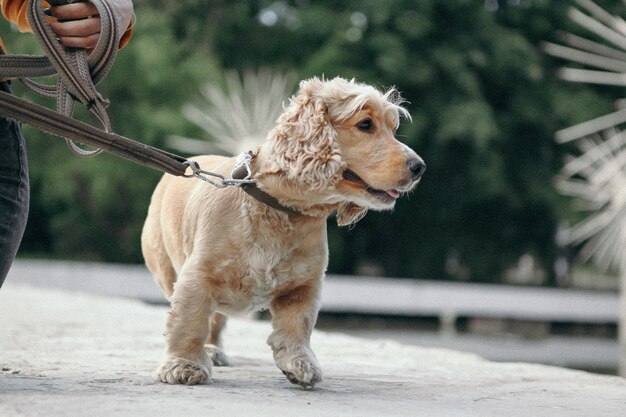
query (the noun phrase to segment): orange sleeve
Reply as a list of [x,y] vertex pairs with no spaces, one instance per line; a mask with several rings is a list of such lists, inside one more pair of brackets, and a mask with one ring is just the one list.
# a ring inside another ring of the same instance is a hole
[[6,19],[12,22],[17,25],[18,29],[23,32],[30,31],[30,27],[27,18],[27,5],[28,5],[26,0],[0,0],[1,10]]
[[[14,23],[21,32],[29,32],[31,31],[27,16],[27,8],[28,4],[27,0],[0,0],[0,4],[2,12],[6,19]],[[134,25],[134,17],[131,21],[130,26],[123,35],[120,41],[119,47],[122,48],[127,44],[132,34],[132,30]],[[48,3],[44,1],[44,6],[49,7]]]
[[135,16],[134,14],[129,25],[129,26],[124,33],[120,40],[119,47],[119,48],[123,48],[129,41],[132,35],[134,26],[135,26]]

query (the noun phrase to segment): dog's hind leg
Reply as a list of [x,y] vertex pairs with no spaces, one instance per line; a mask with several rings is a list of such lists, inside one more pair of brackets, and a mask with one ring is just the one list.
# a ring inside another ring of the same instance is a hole
[[164,244],[163,237],[162,226],[160,220],[161,212],[160,195],[162,194],[161,187],[158,187],[156,191],[151,205],[142,231],[141,240],[142,253],[147,267],[152,274],[154,280],[161,289],[165,296],[169,299],[173,291],[173,287],[177,275]]
[[214,366],[230,366],[231,364],[228,357],[223,350],[222,333],[227,321],[227,316],[217,312],[212,315],[210,320],[208,341],[205,347],[209,353],[209,354]]
[[172,296],[174,284],[177,276],[176,272],[167,254],[163,251],[159,252],[155,251],[150,257],[144,256],[146,261],[146,265],[151,272],[154,280],[161,289],[163,293],[168,299]]

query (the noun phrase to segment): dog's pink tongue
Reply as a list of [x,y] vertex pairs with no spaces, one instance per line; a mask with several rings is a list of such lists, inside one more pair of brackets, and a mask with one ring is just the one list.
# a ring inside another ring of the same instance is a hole
[[395,199],[399,198],[400,194],[397,190],[391,189],[389,190],[385,190],[386,193],[390,196]]

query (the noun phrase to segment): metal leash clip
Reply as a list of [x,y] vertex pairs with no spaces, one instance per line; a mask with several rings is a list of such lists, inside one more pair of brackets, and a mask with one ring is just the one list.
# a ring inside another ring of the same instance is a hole
[[224,175],[205,170],[203,170],[197,162],[192,160],[185,161],[185,164],[191,168],[192,172],[191,174],[184,174],[183,177],[194,177],[209,183],[218,188],[225,188],[229,186],[239,186],[247,184],[256,184],[255,180],[251,178],[252,175],[250,166],[253,155],[252,151],[247,151],[238,156],[233,170],[233,174],[242,169],[245,169],[245,176],[242,178],[237,178],[227,179]]
[[[233,181],[237,181],[238,184],[245,183],[254,183],[255,181],[250,179],[252,175],[251,170],[251,162],[254,155],[252,151],[248,150],[238,155],[235,164],[235,166],[231,174]],[[240,176],[236,174],[245,166],[245,176],[242,178],[237,178]]]

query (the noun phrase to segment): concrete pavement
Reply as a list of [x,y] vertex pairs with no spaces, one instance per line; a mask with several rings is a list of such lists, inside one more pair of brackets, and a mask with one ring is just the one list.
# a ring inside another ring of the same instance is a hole
[[265,345],[270,323],[238,319],[230,320],[225,337],[226,350],[235,364],[230,368],[214,368],[214,384],[204,386],[171,386],[155,382],[152,377],[163,348],[162,330],[167,309],[162,306],[152,306],[133,300],[21,285],[8,281],[0,292],[0,416],[160,416],[203,415],[273,417],[280,415],[315,416],[534,416],[584,416],[623,417],[626,413],[626,379],[538,365],[489,362],[471,354],[409,346],[383,340],[373,341],[320,332],[313,333],[313,347],[325,372],[325,381],[313,390],[306,391],[289,383],[273,365],[270,349]]

